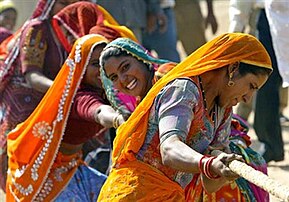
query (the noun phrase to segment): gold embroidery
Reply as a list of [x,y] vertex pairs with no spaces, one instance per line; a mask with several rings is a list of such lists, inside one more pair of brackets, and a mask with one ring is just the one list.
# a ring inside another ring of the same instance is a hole
[[47,49],[47,45],[46,41],[43,40],[43,31],[41,30],[37,31],[36,36],[35,33],[35,29],[31,28],[28,32],[28,33],[25,40],[23,48],[23,51],[25,55],[25,59],[24,59],[23,63],[28,66],[35,66],[41,68],[42,68],[44,63],[45,55]]

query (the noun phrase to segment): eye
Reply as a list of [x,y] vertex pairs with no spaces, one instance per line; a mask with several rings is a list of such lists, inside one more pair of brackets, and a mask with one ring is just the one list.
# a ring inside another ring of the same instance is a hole
[[125,64],[121,67],[121,71],[124,72],[128,70],[130,65],[128,62],[127,64]]
[[253,90],[257,90],[259,88],[257,87],[252,84],[250,84],[250,89]]
[[117,79],[117,75],[112,75],[108,78],[113,82],[115,82]]
[[97,68],[101,68],[100,67],[99,61],[96,61],[92,63],[93,66]]
[[90,65],[94,68],[100,68],[99,60],[97,59],[93,59],[89,62],[89,66]]

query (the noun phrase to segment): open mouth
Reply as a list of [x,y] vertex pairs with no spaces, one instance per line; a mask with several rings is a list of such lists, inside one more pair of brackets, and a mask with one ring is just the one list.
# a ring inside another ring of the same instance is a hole
[[131,90],[136,87],[137,81],[136,79],[132,80],[126,87],[127,88],[130,90]]

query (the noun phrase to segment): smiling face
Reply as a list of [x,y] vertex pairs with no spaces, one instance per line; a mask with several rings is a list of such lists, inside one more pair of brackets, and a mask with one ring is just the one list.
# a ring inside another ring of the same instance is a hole
[[227,85],[223,88],[226,89],[222,91],[218,97],[217,102],[220,107],[224,107],[226,108],[230,107],[235,106],[240,102],[243,102],[248,103],[251,99],[254,93],[263,86],[268,78],[268,76],[264,74],[259,74],[257,75],[250,73],[245,74],[247,75],[241,76],[237,73],[235,74],[237,74],[234,78],[235,85],[230,87],[226,84]]
[[132,56],[122,56],[116,57],[112,56],[105,61],[104,68],[105,72],[108,77],[113,83],[115,88],[126,94],[134,96],[139,96],[143,98],[152,86],[152,81],[151,81],[153,74],[145,64]]
[[91,86],[101,88],[102,85],[100,77],[100,70],[99,59],[101,51],[102,51],[106,44],[105,43],[97,45],[91,55],[91,58],[88,64],[86,72],[83,79],[83,83],[87,84]]

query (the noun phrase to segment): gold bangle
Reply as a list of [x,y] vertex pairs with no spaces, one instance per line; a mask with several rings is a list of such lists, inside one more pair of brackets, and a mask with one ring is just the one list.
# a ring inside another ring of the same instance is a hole
[[113,125],[113,127],[116,129],[119,127],[118,118],[120,115],[121,114],[117,114],[113,119],[113,123],[112,121]]

